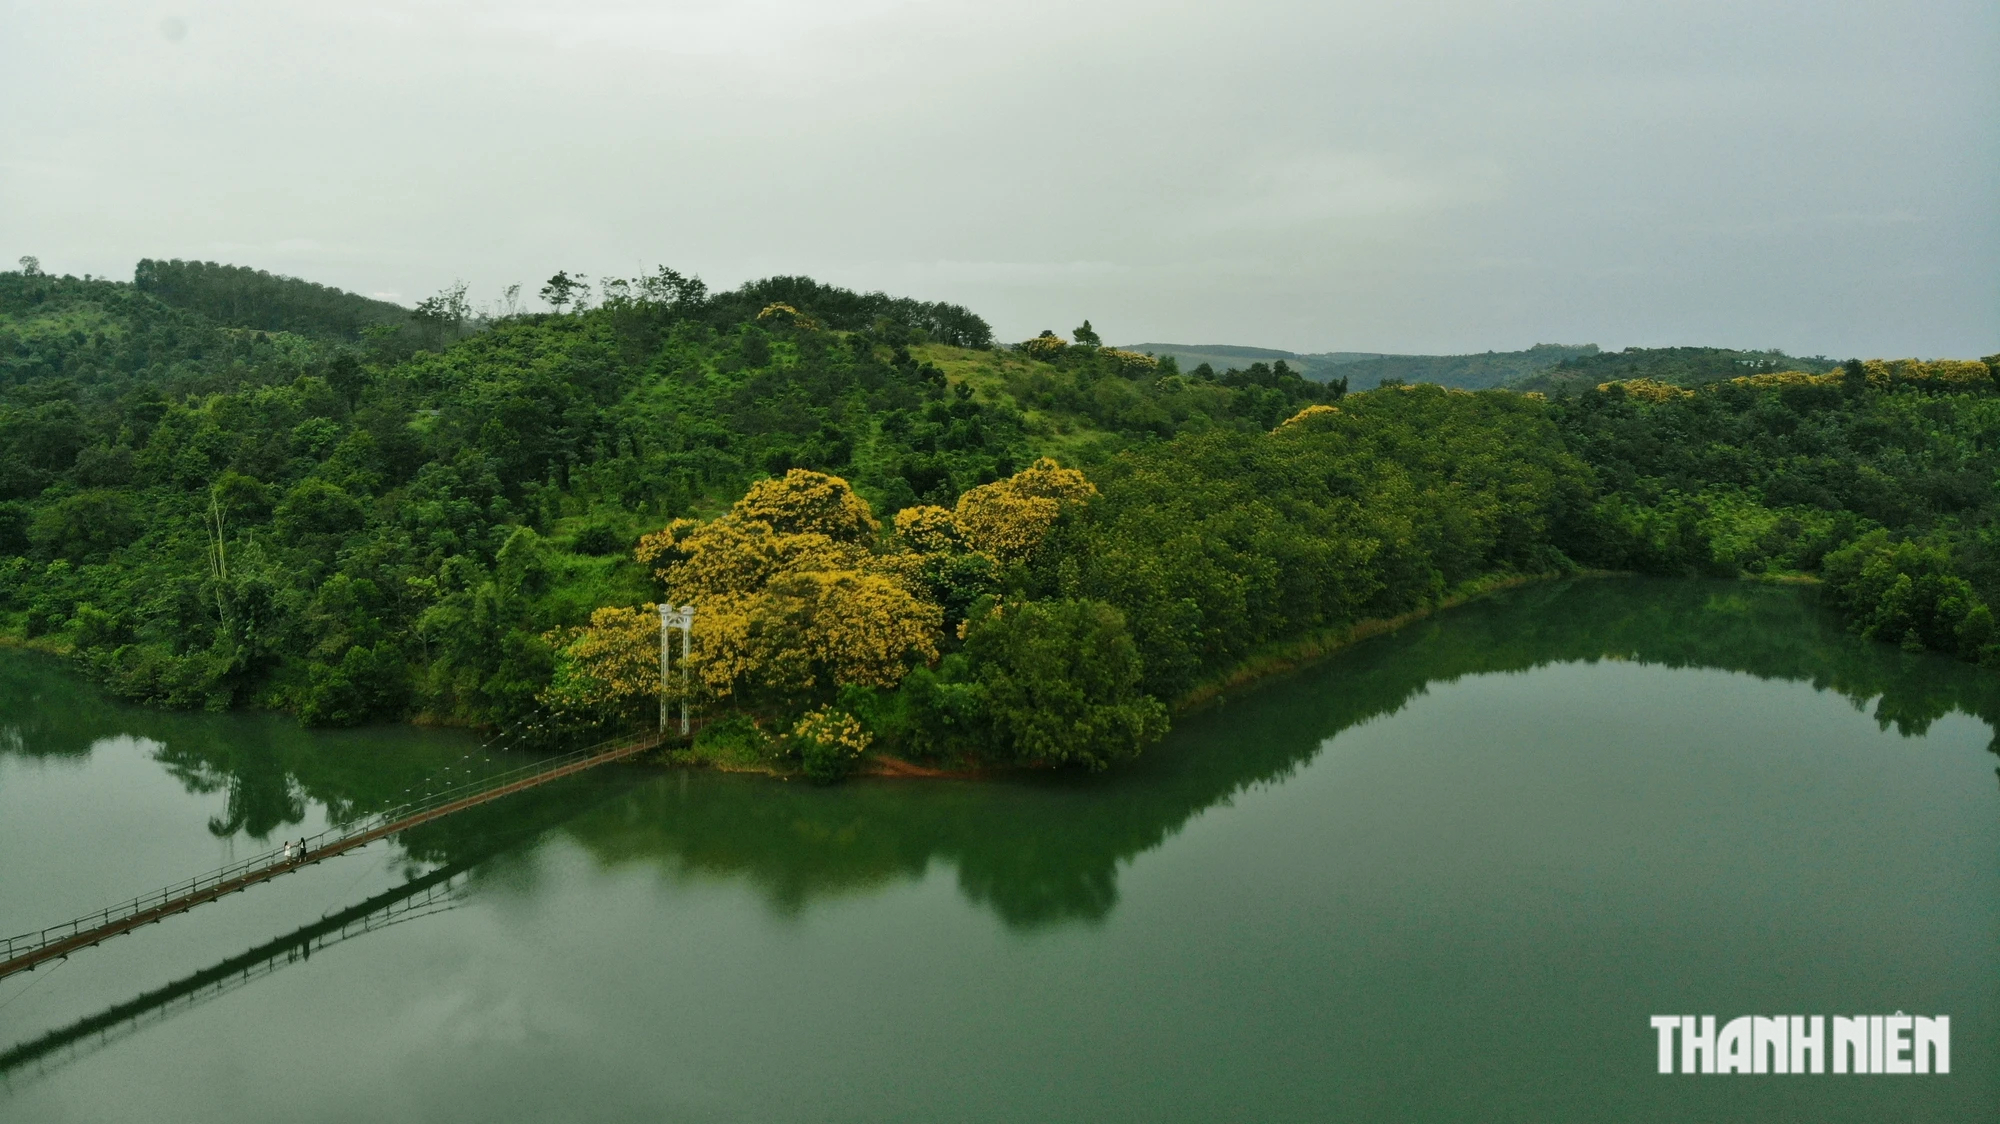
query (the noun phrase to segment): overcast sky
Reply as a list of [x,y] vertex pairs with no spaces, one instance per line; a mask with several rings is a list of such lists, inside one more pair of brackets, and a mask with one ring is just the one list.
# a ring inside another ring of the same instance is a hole
[[0,1],[0,262],[35,253],[50,271],[128,276],[138,257],[189,257],[251,265],[410,302],[462,277],[482,303],[517,281],[532,291],[557,268],[622,277],[665,262],[721,285],[782,272],[972,306],[1010,340],[1090,318],[1108,340],[1251,344],[1300,350],[1473,351],[1551,342],[1766,347],[1833,355],[1975,355],[2000,351],[2000,5],[1991,0],[1488,2],[893,0],[113,3]]

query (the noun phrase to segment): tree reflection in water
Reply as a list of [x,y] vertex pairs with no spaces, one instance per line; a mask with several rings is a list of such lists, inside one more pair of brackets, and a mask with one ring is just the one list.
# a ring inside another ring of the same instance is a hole
[[[745,776],[660,771],[647,765],[604,770],[428,825],[400,841],[413,860],[448,864],[492,849],[526,824],[552,825],[606,865],[650,864],[673,878],[743,878],[757,887],[777,911],[922,875],[938,862],[954,868],[962,892],[1017,928],[1105,918],[1116,905],[1119,864],[1161,844],[1196,815],[1239,792],[1290,776],[1344,729],[1398,710],[1433,683],[1568,662],[1612,659],[1681,668],[1712,668],[1813,685],[1873,708],[1879,724],[1913,737],[1950,712],[1970,713],[2000,730],[2000,682],[1990,671],[1860,640],[1819,608],[1812,589],[1722,582],[1619,579],[1555,582],[1509,591],[1355,646],[1309,668],[1239,692],[1225,704],[1183,718],[1172,736],[1144,759],[1101,775],[922,781],[865,779],[831,788]],[[227,809],[210,830],[258,836],[301,821],[308,802],[324,803],[337,820],[387,807],[447,768],[470,774],[507,765],[480,754],[470,736],[400,728],[314,734],[276,715],[178,715],[118,706],[40,661],[14,655],[0,661],[0,713],[16,716],[0,732],[0,752],[36,756],[81,755],[99,738],[130,733],[159,743],[154,755],[193,792],[228,792]],[[533,867],[501,857],[514,877],[533,877]]]

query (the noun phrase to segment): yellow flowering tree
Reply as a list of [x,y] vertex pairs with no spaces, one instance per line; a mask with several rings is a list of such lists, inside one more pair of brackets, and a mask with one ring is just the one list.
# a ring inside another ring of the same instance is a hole
[[951,621],[959,621],[979,598],[999,592],[1003,571],[1032,559],[1065,509],[1085,502],[1097,492],[1084,474],[1045,457],[1013,477],[966,491],[953,509],[930,505],[902,509],[893,520],[898,538],[913,551],[919,573]]
[[1306,407],[1279,425],[1276,430],[1283,430],[1308,423],[1330,419],[1340,414],[1340,408],[1323,404],[1314,404]]
[[[842,686],[894,688],[914,669],[937,661],[948,600],[956,620],[975,597],[994,591],[994,570],[1030,559],[1066,508],[1087,501],[1097,490],[1082,473],[1044,458],[1012,478],[973,489],[952,509],[920,506],[897,513],[893,543],[884,550],[879,521],[843,478],[802,470],[756,483],[725,515],[705,523],[685,518],[641,539],[634,554],[664,585],[673,604],[695,604],[692,671],[703,694],[749,708],[788,713],[827,703]],[[657,693],[657,620],[643,609],[603,609],[587,628],[551,634],[559,669],[546,694],[547,705],[578,711],[632,710]]]
[[1151,355],[1115,348],[1103,347],[1098,349],[1097,354],[1100,359],[1116,366],[1120,374],[1131,377],[1157,372],[1159,365],[1158,359]]
[[817,331],[823,327],[814,319],[805,315],[792,305],[776,302],[765,306],[757,315],[758,322],[774,322],[780,324],[789,324],[802,330]]
[[1066,506],[1084,503],[1097,491],[1080,470],[1063,468],[1051,458],[1041,458],[1026,470],[1009,479],[974,488],[962,494],[953,513],[953,526],[967,546],[1004,564],[1024,563],[1040,546]]
[[549,685],[537,694],[537,701],[561,718],[593,724],[634,717],[642,707],[658,697],[661,686],[659,670],[659,619],[654,604],[635,608],[605,607],[593,611],[588,626],[555,630],[543,636],[555,653],[554,671]]
[[962,544],[952,512],[948,509],[933,505],[921,505],[902,509],[896,513],[893,521],[896,533],[918,552],[931,553],[962,549]]
[[880,526],[866,504],[840,477],[795,469],[780,478],[758,482],[726,515],[705,524],[682,520],[643,540],[635,553],[667,587],[674,602],[696,604],[694,672],[710,695],[752,706],[790,707],[828,696],[842,684],[894,687],[912,667],[937,659],[943,611],[928,597],[912,556],[882,553],[873,548]]
[[822,697],[844,683],[893,688],[913,666],[936,659],[942,612],[937,605],[908,588],[900,575],[854,570],[783,572],[757,592],[696,595],[695,673],[712,694],[756,704]]
[[780,478],[765,479],[753,484],[725,518],[742,523],[762,523],[779,533],[820,533],[836,541],[859,543],[870,542],[880,528],[867,503],[854,493],[845,479],[796,467]]
[[1037,337],[1024,342],[1018,346],[1020,350],[1032,358],[1044,361],[1052,361],[1062,354],[1068,347],[1068,341],[1055,335],[1053,331],[1045,330]]
[[1599,384],[1598,391],[1604,392],[1614,385],[1621,387],[1627,396],[1649,402],[1659,403],[1694,397],[1694,392],[1677,385],[1646,378],[1640,378],[1609,383]]

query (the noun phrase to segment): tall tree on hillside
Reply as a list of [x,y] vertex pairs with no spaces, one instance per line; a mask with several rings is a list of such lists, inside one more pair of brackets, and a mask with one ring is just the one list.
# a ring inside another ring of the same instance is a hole
[[683,274],[662,264],[653,275],[644,276],[636,281],[637,288],[647,301],[683,310],[690,310],[699,306],[707,299],[707,285],[697,277]]
[[1102,346],[1100,335],[1093,328],[1089,320],[1085,319],[1082,324],[1072,331],[1075,345],[1094,348]]
[[540,296],[558,314],[564,313],[572,304],[576,311],[581,312],[589,291],[587,277],[581,273],[573,276],[564,271],[560,271],[549,279],[540,292]]
[[460,279],[433,296],[417,303],[412,315],[415,320],[424,325],[435,343],[442,346],[447,339],[456,340],[462,337],[472,310],[466,298],[468,285]]

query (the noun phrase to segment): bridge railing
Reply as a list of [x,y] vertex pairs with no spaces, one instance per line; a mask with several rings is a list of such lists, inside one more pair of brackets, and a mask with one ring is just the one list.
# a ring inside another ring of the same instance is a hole
[[415,817],[487,791],[505,787],[546,774],[556,772],[619,748],[656,740],[651,735],[627,735],[606,740],[550,758],[544,758],[514,769],[484,776],[375,813],[336,832],[328,832],[306,839],[308,851],[317,850],[322,836],[338,836],[326,839],[328,843],[377,830],[381,827]]
[[117,923],[263,871],[295,864],[329,848],[478,795],[572,767],[591,758],[656,740],[650,735],[626,735],[467,782],[372,814],[303,839],[301,848],[288,855],[285,848],[275,848],[89,914],[46,928],[0,939],[0,963],[91,931]]

